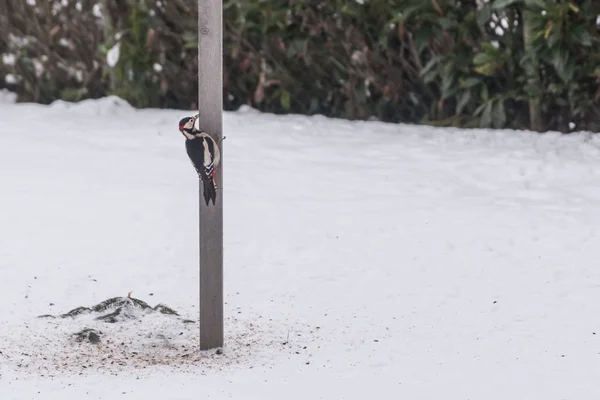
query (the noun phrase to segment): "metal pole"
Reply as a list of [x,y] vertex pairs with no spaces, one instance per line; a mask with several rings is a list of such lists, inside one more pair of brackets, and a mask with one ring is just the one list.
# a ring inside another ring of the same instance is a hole
[[[221,164],[216,170],[216,180],[218,188],[216,204],[206,205],[203,201],[200,181],[199,204],[199,257],[200,279],[199,287],[200,311],[200,349],[204,350],[222,347],[224,342],[223,315],[223,183],[222,175],[223,165],[223,154],[221,145]],[[198,68],[199,90],[199,123],[201,128],[211,135],[219,143],[222,137],[222,106],[223,102],[222,69],[222,0],[198,0]]]

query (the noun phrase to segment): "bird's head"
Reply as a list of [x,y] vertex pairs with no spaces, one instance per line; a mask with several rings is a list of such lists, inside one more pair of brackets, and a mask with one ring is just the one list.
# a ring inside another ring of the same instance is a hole
[[182,134],[187,138],[189,139],[193,138],[195,130],[195,123],[197,118],[195,117],[185,117],[179,121],[179,129]]

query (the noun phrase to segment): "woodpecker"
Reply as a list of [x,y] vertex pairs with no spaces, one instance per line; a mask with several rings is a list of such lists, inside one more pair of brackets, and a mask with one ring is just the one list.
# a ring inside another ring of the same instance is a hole
[[191,117],[186,117],[180,120],[179,125],[179,129],[186,139],[185,144],[187,154],[191,162],[203,184],[203,194],[207,207],[211,199],[213,204],[215,204],[217,187],[215,177],[215,168],[219,165],[220,159],[220,153],[219,144],[208,134],[202,130],[197,129],[195,125],[198,115]]

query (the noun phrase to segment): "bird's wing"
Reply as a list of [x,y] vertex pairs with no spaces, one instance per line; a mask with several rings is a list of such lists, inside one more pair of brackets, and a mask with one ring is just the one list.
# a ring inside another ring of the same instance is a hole
[[198,139],[191,140],[187,140],[185,144],[187,154],[194,168],[200,177],[201,176],[204,168],[204,149],[202,145],[202,140]]

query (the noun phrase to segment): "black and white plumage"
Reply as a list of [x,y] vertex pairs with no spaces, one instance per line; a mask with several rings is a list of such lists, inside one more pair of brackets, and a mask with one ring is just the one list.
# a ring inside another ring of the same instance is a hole
[[215,168],[220,164],[220,151],[218,143],[207,133],[196,128],[195,125],[198,116],[193,117],[187,117],[180,120],[179,125],[179,130],[186,137],[185,145],[187,154],[191,162],[203,184],[203,194],[207,206],[211,200],[214,206],[216,199],[217,186],[215,179]]

